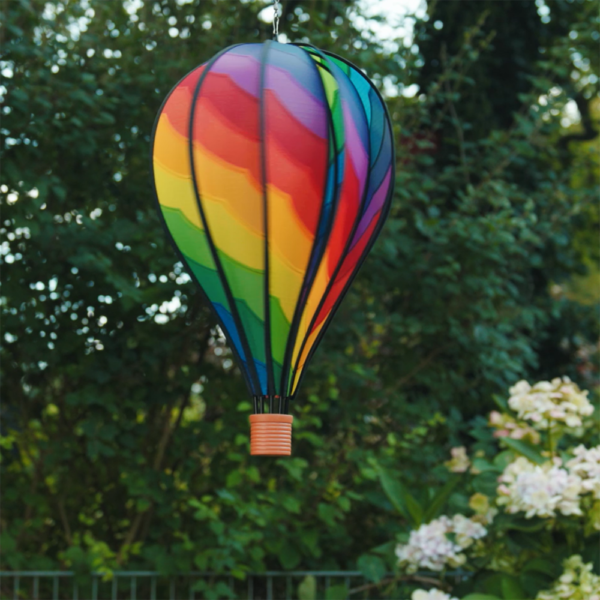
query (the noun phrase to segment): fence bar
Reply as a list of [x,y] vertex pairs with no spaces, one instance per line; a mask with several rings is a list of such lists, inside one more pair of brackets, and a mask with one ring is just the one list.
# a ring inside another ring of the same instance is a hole
[[248,575],[248,579],[247,584],[248,588],[248,592],[247,596],[248,596],[247,600],[254,600],[254,580],[252,575]]
[[291,600],[292,591],[291,578],[292,577],[286,577],[286,594],[285,599],[287,600]]
[[[260,593],[260,600],[289,600],[295,597],[294,583],[296,578],[311,576],[315,577],[319,596],[324,597],[331,585],[335,585],[337,580],[343,581],[348,592],[352,586],[367,582],[364,576],[360,571],[266,571],[266,572],[247,572],[247,600],[256,600],[257,589],[265,591]],[[161,589],[160,600],[166,600],[167,592],[169,600],[182,600],[186,597],[195,600],[195,583],[203,578],[209,578],[213,584],[219,581],[227,581],[232,593],[239,593],[242,589],[236,590],[236,582],[234,577],[228,573],[203,571],[191,571],[170,576],[163,576],[157,571],[119,571],[113,573],[111,596],[112,600],[119,600],[119,578],[130,578],[130,594],[123,589],[125,598],[137,600],[137,579],[141,577],[145,581],[150,578],[150,595],[144,595],[144,600],[158,600],[158,579],[163,578],[166,589]],[[6,599],[21,600],[25,597],[31,600],[40,600],[40,578],[48,579],[48,590],[42,585],[44,593],[49,592],[41,600],[60,600],[60,579],[64,577],[72,580],[72,591],[70,596],[68,591],[71,586],[63,586],[64,592],[63,597],[69,596],[69,600],[78,600],[80,582],[74,571],[10,571],[0,570],[0,577],[9,589]],[[106,573],[99,571],[94,571],[88,574],[91,578],[91,595],[88,596],[88,583],[84,587],[82,593],[86,600],[98,600],[101,595],[100,585]],[[445,574],[452,581],[458,583],[469,578],[469,574],[461,570],[454,570]],[[177,596],[177,579],[183,584],[180,597]],[[13,592],[11,597],[10,590],[9,577],[13,580]],[[25,577],[23,593],[21,595],[20,582]],[[429,572],[419,572],[418,575],[431,576]],[[274,584],[274,580],[281,580],[281,590],[278,583]],[[259,580],[259,588],[256,587],[255,578]],[[184,591],[189,584],[188,594]],[[387,578],[394,573],[386,573]],[[144,591],[146,583],[142,584]]]
[[17,576],[14,579],[14,585],[13,600],[18,600],[19,590],[20,578],[21,577]]

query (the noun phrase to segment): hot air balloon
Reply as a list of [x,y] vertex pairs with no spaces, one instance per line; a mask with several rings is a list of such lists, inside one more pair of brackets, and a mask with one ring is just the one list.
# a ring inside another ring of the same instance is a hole
[[170,92],[159,111],[152,139],[152,168],[159,213],[180,258],[212,307],[216,320],[226,336],[254,402],[254,414],[250,416],[252,455],[291,455],[292,416],[287,413],[308,364],[336,310],[381,229],[390,207],[394,178],[394,154],[392,128],[385,104],[375,86],[358,68],[342,58],[306,44],[286,44],[270,41],[229,47],[185,76]]

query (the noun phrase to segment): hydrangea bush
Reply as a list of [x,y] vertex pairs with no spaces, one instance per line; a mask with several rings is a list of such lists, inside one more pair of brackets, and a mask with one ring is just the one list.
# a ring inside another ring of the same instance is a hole
[[566,377],[531,384],[522,380],[509,389],[508,399],[495,398],[498,409],[473,421],[464,445],[451,448],[449,460],[440,465],[440,477],[448,480],[437,493],[427,492],[425,505],[399,482],[389,481],[389,475],[382,471],[381,482],[388,497],[408,525],[393,544],[397,580],[405,582],[427,581],[430,589],[414,589],[411,600],[440,600],[515,599],[558,600],[563,599],[600,600],[600,446],[598,442],[599,425],[589,395]]

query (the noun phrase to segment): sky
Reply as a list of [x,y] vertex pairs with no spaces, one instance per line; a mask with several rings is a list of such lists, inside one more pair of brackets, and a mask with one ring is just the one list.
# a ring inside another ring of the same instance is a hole
[[[394,44],[390,41],[402,36],[408,45],[412,39],[412,20],[403,18],[409,14],[424,15],[426,10],[426,0],[359,0],[361,16],[355,15],[351,16],[359,29],[371,29],[379,40],[389,43],[388,50],[394,51]],[[260,18],[266,22],[272,22],[274,10],[272,6],[267,6],[260,14]],[[284,25],[282,26],[279,39],[283,42],[287,41]],[[382,16],[386,19],[385,23],[374,21],[368,17]]]
[[412,39],[412,21],[409,19],[405,19],[405,15],[414,14],[422,17],[425,14],[427,6],[426,0],[360,0],[361,11],[366,17],[381,16],[386,17],[386,23],[379,23],[375,21],[369,21],[362,16],[355,18],[357,25],[362,28],[368,26],[372,29],[380,40],[387,41],[400,37],[404,38],[407,45]]

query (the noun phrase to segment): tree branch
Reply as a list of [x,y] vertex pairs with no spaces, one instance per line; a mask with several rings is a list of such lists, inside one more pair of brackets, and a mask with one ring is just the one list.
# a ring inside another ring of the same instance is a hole
[[405,376],[398,380],[396,384],[388,389],[394,391],[402,387],[405,383],[411,379],[420,371],[431,363],[435,357],[448,347],[448,344],[445,344],[436,348],[431,352]]
[[416,575],[405,575],[403,576],[391,577],[372,584],[367,584],[349,590],[350,595],[376,588],[389,583],[404,581],[415,581],[435,586],[440,589],[447,591],[451,590],[451,586],[445,584],[434,578],[427,577]]

